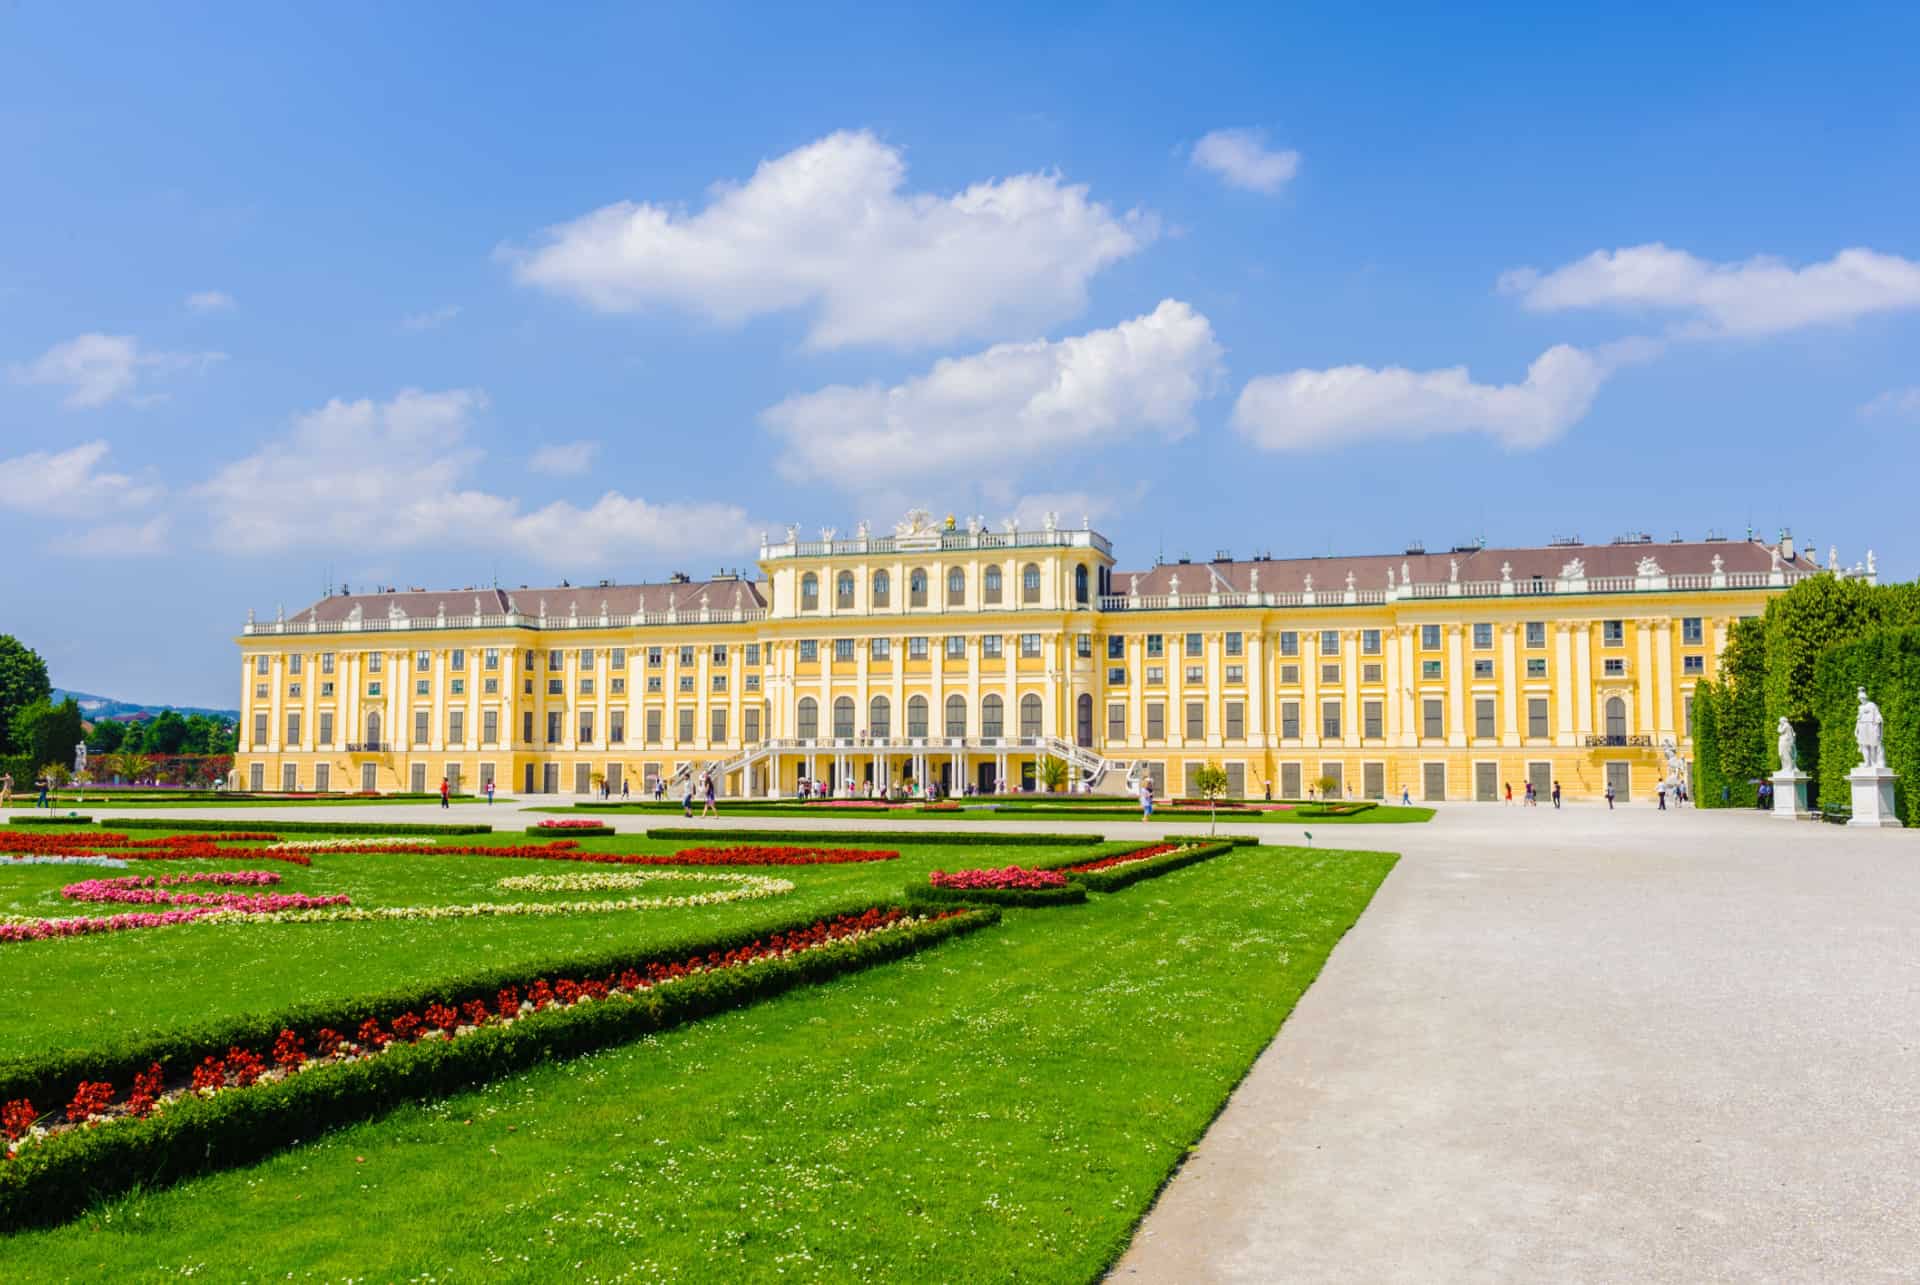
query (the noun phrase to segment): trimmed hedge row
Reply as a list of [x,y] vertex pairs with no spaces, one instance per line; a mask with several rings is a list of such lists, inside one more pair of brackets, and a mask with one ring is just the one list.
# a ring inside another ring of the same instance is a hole
[[1157,877],[1178,869],[1231,852],[1236,845],[1222,841],[1190,847],[1138,862],[1102,870],[1073,873],[1071,877],[1090,890],[1105,893],[1114,893],[1136,882]]
[[759,840],[798,844],[818,843],[822,841],[917,844],[952,846],[980,845],[1015,846],[1097,845],[1106,840],[1096,835],[1020,833],[1016,834],[933,831],[830,830],[777,831],[772,829],[678,827],[674,828],[651,828],[645,831],[646,838],[675,840],[696,839]]
[[45,815],[16,815],[9,818],[12,825],[80,825],[93,823],[93,817],[84,815],[58,815],[50,813]]
[[939,906],[1045,907],[1085,903],[1087,889],[1071,881],[1066,887],[1043,889],[964,889],[940,887],[924,882],[907,885],[906,898],[910,907]]
[[619,833],[614,827],[604,825],[592,826],[544,827],[537,825],[525,827],[525,833],[532,836],[554,838],[602,837],[615,835]]
[[126,818],[114,817],[101,823],[114,829],[151,829],[186,832],[247,830],[272,832],[353,835],[443,835],[456,836],[494,833],[492,825],[482,824],[284,820],[233,818],[229,819],[140,817]]
[[182,1097],[157,1115],[69,1133],[22,1151],[0,1167],[0,1231],[64,1222],[97,1201],[135,1187],[152,1188],[200,1173],[252,1162],[332,1128],[372,1118],[403,1104],[448,1095],[554,1060],[613,1046],[696,1019],[899,958],[999,920],[997,910],[984,910],[740,968],[706,973],[624,1000],[541,1010],[507,1026],[487,1026],[455,1040],[433,1040],[393,1047],[378,1057],[316,1068],[277,1082],[206,1098]]
[[0,1101],[24,1097],[39,1102],[66,1102],[81,1079],[105,1080],[123,1085],[155,1061],[177,1069],[234,1046],[268,1048],[282,1029],[304,1030],[326,1026],[345,1030],[399,1011],[417,1011],[435,1000],[457,1006],[468,999],[491,999],[501,987],[524,984],[528,978],[557,975],[599,975],[743,947],[774,933],[804,929],[819,920],[861,913],[876,903],[869,899],[839,903],[771,924],[757,924],[647,948],[615,947],[587,953],[554,953],[522,964],[496,966],[347,999],[289,1006],[275,1011],[239,1015],[123,1039],[103,1046],[59,1049],[0,1063]]

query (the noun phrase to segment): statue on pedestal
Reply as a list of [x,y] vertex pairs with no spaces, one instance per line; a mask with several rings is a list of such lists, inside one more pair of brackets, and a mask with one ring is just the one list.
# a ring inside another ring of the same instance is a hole
[[1858,708],[1855,730],[1856,740],[1861,757],[1858,769],[1886,768],[1883,740],[1883,717],[1877,705],[1868,696],[1863,686],[1857,690]]
[[1781,770],[1785,772],[1797,768],[1796,736],[1793,727],[1787,718],[1782,716],[1777,721],[1778,750]]

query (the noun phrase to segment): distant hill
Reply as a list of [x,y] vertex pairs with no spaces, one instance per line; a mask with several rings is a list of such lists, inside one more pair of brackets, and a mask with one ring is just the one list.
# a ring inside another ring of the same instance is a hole
[[147,705],[81,692],[55,688],[52,693],[52,699],[56,704],[70,697],[78,704],[85,719],[91,722],[107,719],[148,719],[170,709],[184,715],[200,714],[231,722],[238,722],[238,710],[164,705]]

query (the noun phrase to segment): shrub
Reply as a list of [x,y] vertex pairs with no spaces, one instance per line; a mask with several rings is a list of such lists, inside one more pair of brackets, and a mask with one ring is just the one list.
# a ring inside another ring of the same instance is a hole
[[1811,700],[1818,719],[1823,750],[1817,768],[1822,803],[1836,809],[1849,807],[1852,792],[1847,777],[1860,760],[1854,729],[1858,709],[1857,690],[1863,686],[1881,709],[1884,721],[1883,738],[1887,764],[1895,773],[1895,813],[1908,825],[1920,824],[1920,805],[1912,788],[1920,769],[1920,627],[1905,626],[1876,630],[1857,640],[1830,648],[1817,659]]
[[42,815],[15,815],[9,820],[12,825],[91,825],[94,821],[94,817],[83,815],[48,814]]
[[1098,835],[1050,834],[959,833],[942,831],[823,830],[783,831],[744,828],[734,829],[693,827],[650,828],[644,833],[648,839],[719,839],[804,844],[826,842],[895,843],[958,846],[970,845],[1019,846],[1097,845],[1106,841]]
[[948,906],[1043,907],[1085,903],[1087,890],[1079,884],[1070,882],[1063,887],[1010,889],[974,888],[967,889],[943,887],[921,882],[907,885],[906,898],[909,907]]
[[569,838],[582,837],[613,836],[618,833],[614,827],[605,825],[568,824],[563,827],[543,824],[526,827],[525,833],[532,836],[551,837],[562,835]]
[[1098,870],[1074,873],[1075,880],[1090,890],[1111,894],[1142,880],[1154,878],[1178,869],[1233,851],[1235,844],[1210,842],[1180,848],[1140,861]]

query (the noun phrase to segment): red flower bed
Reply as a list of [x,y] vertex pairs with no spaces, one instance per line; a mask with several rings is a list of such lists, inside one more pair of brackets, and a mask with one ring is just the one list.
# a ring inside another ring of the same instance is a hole
[[[521,986],[502,987],[492,999],[470,998],[457,1008],[447,1002],[430,1002],[420,1013],[404,1012],[363,1020],[351,1038],[325,1026],[312,1032],[309,1040],[290,1028],[280,1031],[269,1053],[234,1047],[169,1078],[158,1062],[138,1076],[126,1101],[115,1106],[113,1086],[106,1082],[81,1080],[65,1115],[74,1124],[95,1116],[145,1116],[169,1094],[185,1091],[204,1094],[254,1085],[264,1077],[297,1073],[313,1063],[373,1056],[390,1045],[430,1038],[455,1039],[479,1027],[513,1022],[526,1014],[552,1006],[630,997],[651,988],[700,973],[738,967],[815,948],[889,928],[910,917],[904,910],[875,908],[820,921],[725,951],[718,950],[672,962],[655,962],[598,978],[535,978]],[[41,1120],[29,1100],[17,1099],[0,1106],[0,1135],[17,1143]],[[937,920],[968,912],[948,909],[925,917]],[[47,1120],[48,1127],[56,1132],[70,1126]],[[12,1151],[0,1147],[0,1158],[11,1158]]]
[[0,829],[0,854],[55,856],[114,856],[124,860],[272,860],[309,867],[311,860],[304,853],[218,847],[218,841],[275,842],[279,836],[271,833],[239,832],[228,834],[200,834],[137,839],[118,833],[80,834],[54,834],[14,833],[10,829]]
[[1171,843],[1162,843],[1135,850],[1065,867],[1068,872],[1077,873],[1096,871],[1149,859],[1178,850],[1182,845]]
[[1065,887],[1068,882],[1066,875],[1058,871],[1026,869],[1015,865],[1003,868],[963,870],[949,873],[937,869],[929,873],[928,879],[931,886],[967,890],[1045,890]]

